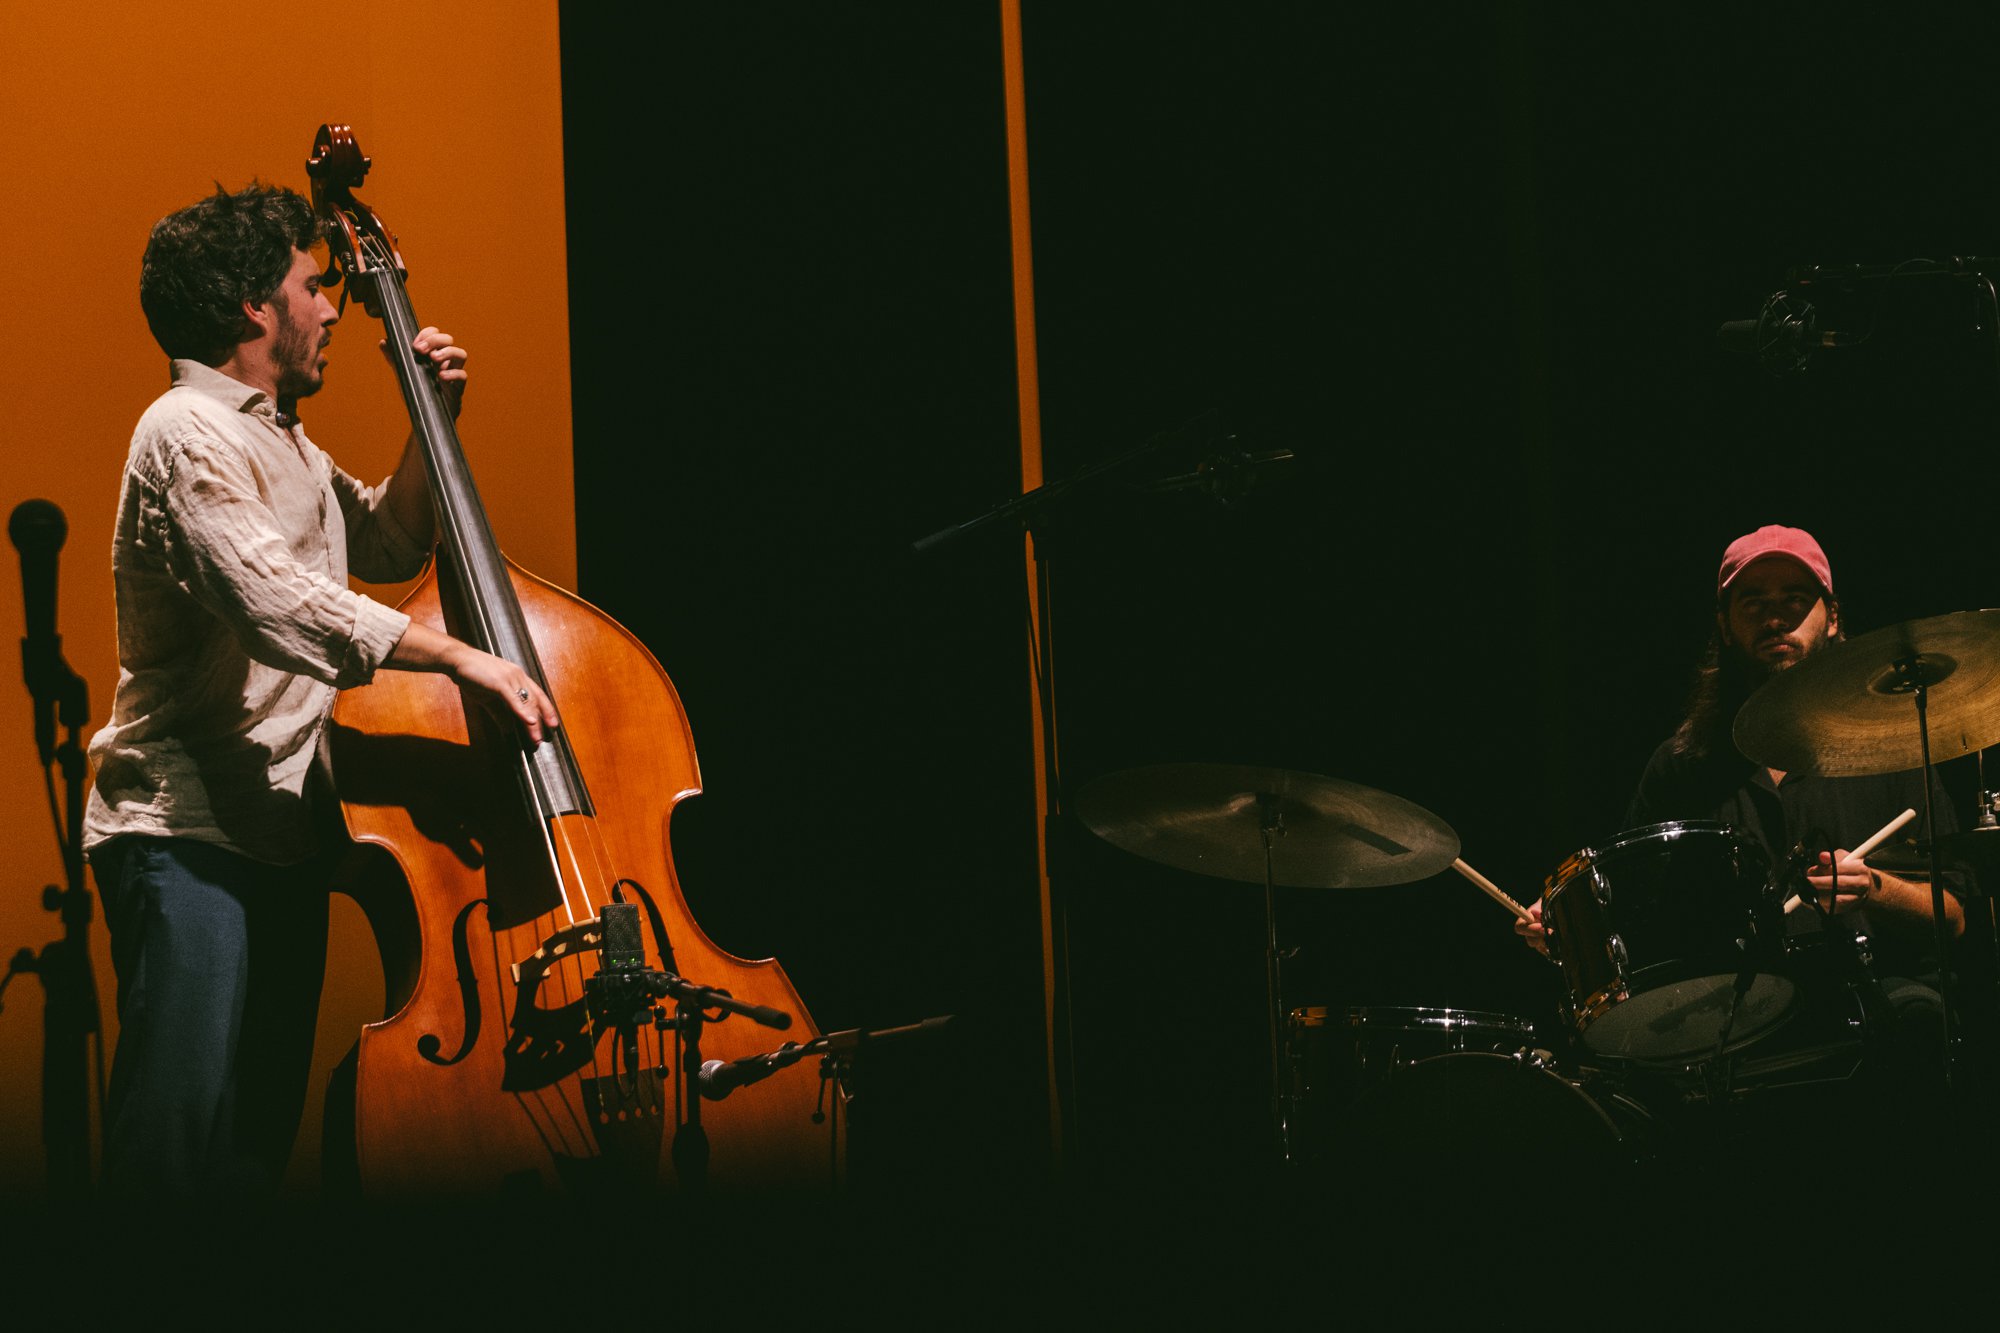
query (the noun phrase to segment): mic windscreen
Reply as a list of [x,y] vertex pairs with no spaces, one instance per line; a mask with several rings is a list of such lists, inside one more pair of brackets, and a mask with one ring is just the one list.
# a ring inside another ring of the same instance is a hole
[[12,512],[8,527],[10,538],[17,549],[25,554],[59,551],[66,540],[67,526],[63,511],[51,501],[37,498],[21,502]]

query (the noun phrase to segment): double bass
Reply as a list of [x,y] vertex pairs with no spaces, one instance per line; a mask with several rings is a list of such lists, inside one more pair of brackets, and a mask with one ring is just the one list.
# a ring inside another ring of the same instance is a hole
[[562,722],[533,747],[515,723],[471,706],[445,676],[391,671],[339,696],[327,745],[352,855],[343,885],[366,910],[383,958],[388,1015],[362,1030],[354,1073],[354,1146],[361,1187],[368,1195],[621,1194],[650,1189],[813,1189],[837,1178],[843,1149],[838,1087],[825,1087],[823,1066],[797,1058],[822,1040],[781,966],[730,956],[704,936],[681,893],[668,842],[673,807],[701,789],[687,716],[673,684],[645,646],[598,609],[511,564],[497,547],[441,390],[411,343],[419,330],[394,234],[354,193],[370,167],[347,126],[321,126],[307,169],[331,250],[327,275],[380,319],[436,504],[437,545],[430,567],[400,608],[418,621],[517,664],[555,700]]

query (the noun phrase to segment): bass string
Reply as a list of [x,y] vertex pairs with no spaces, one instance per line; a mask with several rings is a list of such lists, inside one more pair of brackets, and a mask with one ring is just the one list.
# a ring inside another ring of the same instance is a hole
[[[443,463],[414,406],[426,385],[411,344],[418,326],[390,248],[369,211],[342,208],[338,214],[347,243],[343,266],[347,279],[343,302],[358,281],[373,283],[376,309],[383,323],[393,362],[412,406],[412,430],[423,439],[423,455],[440,529],[439,540],[463,584],[460,609],[473,620],[466,633],[490,650],[497,636],[487,605],[493,590],[479,587],[481,576],[470,557],[470,543],[457,504],[447,502]],[[521,927],[489,933],[500,1000],[499,1011],[509,1034],[518,1030],[523,1018],[518,1008],[534,1001],[501,979],[518,976],[551,933],[539,927],[527,931],[526,951]],[[544,852],[569,927],[579,923],[546,820],[537,820],[542,824]],[[541,989],[555,973],[563,1005],[573,1002],[568,960],[559,959],[542,973]],[[524,791],[536,792],[531,761],[524,750],[515,756],[523,767]],[[471,719],[467,717],[467,743],[472,743]],[[563,1098],[572,1120],[579,1118]]]
[[[588,885],[566,822],[546,820],[543,825],[547,833],[552,864],[562,888],[565,905],[570,902],[567,872],[575,875],[577,892],[587,913],[585,920],[602,917],[591,901]],[[575,995],[585,994],[584,958],[580,952],[570,955],[561,971],[562,991],[565,1004],[572,1002]],[[592,1077],[602,1080],[605,1076],[601,1063],[600,1044],[592,1016],[586,1015],[586,1040],[589,1050],[589,1065]],[[604,942],[600,936],[599,945],[600,958]]]
[[[555,821],[547,811],[533,811],[543,835],[543,847],[547,865],[561,898],[563,911],[570,927],[597,916],[596,911],[589,901],[587,890],[580,881],[579,890],[584,898],[585,915],[579,919],[563,869],[563,857],[556,844]],[[519,750],[516,757],[523,771],[524,790],[530,793],[537,792],[532,756],[527,750]]]
[[[679,1026],[675,1025],[677,1035],[675,1049],[670,1059],[664,1029],[655,1023],[649,1038],[641,1037],[641,1064],[625,1072],[632,1079],[635,1096],[644,1094],[647,1086],[643,1076],[648,1067],[659,1070],[663,1081],[678,1081],[679,1059]],[[581,841],[592,865],[596,884],[613,886],[606,895],[607,899],[618,897],[620,885],[626,882],[617,874],[615,858],[604,837],[602,825],[592,817],[579,824],[571,821],[569,825],[572,831],[581,833]],[[655,937],[651,948],[660,954],[659,965],[670,969],[671,965],[660,940]],[[665,1108],[664,1098],[651,1104],[653,1110],[664,1114]],[[652,1053],[650,1067],[645,1061],[644,1048],[649,1042]],[[697,1013],[693,1021],[703,1021]]]
[[[392,331],[391,344],[399,354],[396,362],[412,398],[422,397],[445,420],[449,420],[411,344],[419,326],[400,269],[386,240],[380,235],[371,215],[357,231],[358,247],[376,285],[378,305]],[[559,846],[545,811],[542,820],[544,854],[561,898],[563,916],[571,927],[599,916],[590,888],[594,876],[599,885],[615,882],[601,836],[593,823],[586,850],[593,866],[588,870],[574,840],[565,834]],[[503,592],[483,585],[489,582],[484,566],[469,557],[476,541],[466,528],[480,526],[465,519],[458,504],[437,504],[444,538],[453,550],[455,565],[470,585],[462,602],[489,650],[498,646],[499,630],[489,604]],[[583,994],[586,961],[574,950],[552,965],[543,982],[554,981],[557,1001],[566,1006]],[[525,751],[518,753],[527,792],[540,792],[531,755]],[[655,1059],[668,1071],[678,1066],[669,1062],[665,1035],[656,1029],[651,1040]],[[428,457],[433,481],[445,480],[445,460]],[[590,1063],[593,1076],[603,1077],[602,1058],[593,1040]],[[519,964],[519,943],[509,946]],[[677,1036],[673,1058],[677,1063],[680,1043]],[[548,684],[537,670],[537,681],[546,689]]]
[[[565,1090],[557,1086],[555,1105],[550,1105],[549,1088],[516,1090],[514,1100],[550,1154],[579,1151],[592,1137],[586,1119]],[[533,925],[489,933],[496,978],[509,975],[502,961],[501,933],[507,935],[508,962],[519,963],[525,960],[518,948],[523,934],[534,936],[538,942],[547,935],[544,930]],[[505,1003],[510,988],[502,987],[503,1002],[499,1009],[508,1033],[515,1030],[519,1012]],[[571,1129],[565,1134],[561,1124],[566,1118]],[[518,1002],[518,989],[510,992]],[[564,1144],[575,1144],[575,1148],[565,1148]]]
[[[468,621],[464,634],[483,650],[510,659],[546,690],[548,685],[526,623],[518,608],[451,424],[442,391],[412,347],[419,323],[393,255],[379,236],[371,231],[360,243],[375,283],[376,305],[387,330],[399,377],[410,403],[413,427],[421,438],[440,528],[440,541],[463,593],[458,607]],[[565,739],[558,734],[557,773],[544,776],[531,760],[524,777],[544,816],[589,807],[580,779],[568,757]],[[572,924],[581,919],[574,903],[565,903]]]
[[[463,584],[460,608],[473,622],[467,631],[486,652],[500,647],[500,626],[494,610],[512,590],[490,586],[488,562],[473,559],[478,513],[476,500],[458,494],[460,485],[446,486],[445,468],[448,439],[433,439],[431,435],[449,436],[448,428],[421,430],[442,540],[451,553],[454,570]],[[370,227],[358,241],[375,281],[377,302],[409,398],[426,400],[441,424],[449,420],[411,345],[419,323],[386,242]],[[536,811],[544,822],[544,848],[554,882],[562,896],[564,916],[572,927],[596,914],[585,895],[586,914],[580,918],[545,823],[549,811]],[[525,792],[540,792],[531,754],[524,750],[517,753]],[[462,488],[469,492],[469,475]]]
[[[601,830],[594,820],[586,820],[580,825],[575,820],[551,821],[551,840],[559,840],[568,872],[576,878],[578,895],[596,918],[601,920],[601,908],[593,899],[590,885],[615,885],[617,881],[609,850],[604,844]],[[602,1078],[606,1075],[601,1062],[605,1057],[593,1031],[590,1045],[591,1069],[594,1077]],[[580,984],[583,976],[584,961],[580,956],[573,961]],[[639,1068],[626,1071],[634,1081],[634,1090],[641,1087]],[[611,1053],[612,1073],[616,1072],[615,1050]],[[599,895],[607,900],[615,893],[615,889]],[[603,940],[599,942],[600,970]]]
[[[472,560],[476,522],[464,512],[468,508],[458,495],[463,479],[447,473],[444,444],[431,439],[449,419],[411,345],[420,326],[399,271],[385,242],[371,228],[361,233],[357,244],[375,289],[377,307],[385,325],[394,363],[412,406],[413,426],[426,443],[424,454],[443,541],[461,578],[467,582],[464,611],[475,620],[474,637],[489,651],[497,645],[500,630],[489,607],[504,593],[490,584],[484,562]],[[436,430],[422,429],[416,405],[421,400],[440,424]]]

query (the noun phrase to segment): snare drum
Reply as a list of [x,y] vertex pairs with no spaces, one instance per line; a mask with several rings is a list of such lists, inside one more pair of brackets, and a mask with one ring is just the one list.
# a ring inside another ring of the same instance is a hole
[[1534,1026],[1527,1020],[1495,1013],[1441,1008],[1395,1007],[1356,1007],[1341,1009],[1315,1007],[1296,1009],[1290,1014],[1287,1045],[1292,1087],[1292,1110],[1288,1127],[1292,1156],[1303,1163],[1323,1159],[1346,1133],[1345,1117],[1368,1093],[1381,1089],[1419,1062],[1455,1052],[1516,1054],[1536,1046]]
[[[1566,989],[1565,1016],[1593,1055],[1602,1059],[1658,1063],[1685,1062],[1707,1056],[1726,1032],[1732,1051],[1769,1034],[1791,1014],[1797,989],[1783,973],[1782,914],[1767,887],[1769,861],[1760,844],[1721,823],[1671,822],[1631,830],[1601,849],[1578,850],[1548,879],[1543,901],[1550,954],[1561,966]],[[1739,981],[1748,987],[1737,999]]]

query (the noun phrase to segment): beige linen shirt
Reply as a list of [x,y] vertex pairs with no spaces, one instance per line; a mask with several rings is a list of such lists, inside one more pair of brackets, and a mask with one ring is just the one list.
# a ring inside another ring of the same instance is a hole
[[337,690],[367,682],[407,629],[408,616],[350,590],[347,575],[385,583],[416,575],[428,554],[383,504],[387,484],[367,488],[332,463],[296,423],[283,424],[270,397],[196,361],[172,362],[173,385],[141,415],[128,455],[112,549],[120,670],[111,716],[88,747],[97,775],[84,818],[86,850],[124,833],[182,837],[226,846],[260,861],[292,865],[316,851],[307,780]]

